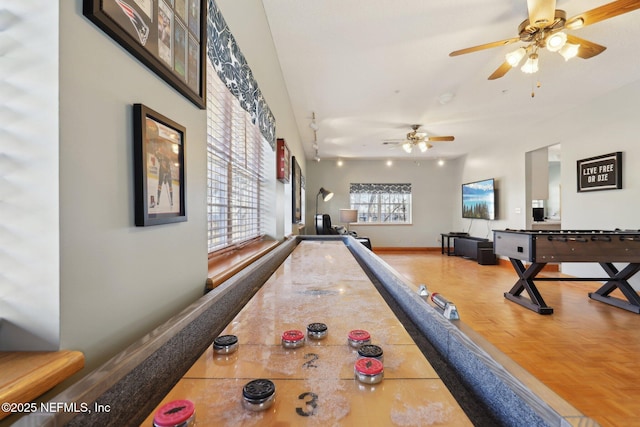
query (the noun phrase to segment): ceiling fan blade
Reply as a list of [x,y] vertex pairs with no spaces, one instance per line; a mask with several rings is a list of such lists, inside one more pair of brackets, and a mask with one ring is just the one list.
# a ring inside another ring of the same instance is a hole
[[569,43],[578,44],[580,45],[577,56],[586,59],[590,58],[599,54],[603,52],[606,48],[606,47],[572,35],[567,35],[567,40]]
[[452,136],[428,136],[430,137],[426,138],[428,141],[435,142],[441,142],[454,141],[455,138]]
[[511,70],[512,66],[510,65],[508,61],[506,61],[500,65],[488,78],[488,80],[492,80],[500,78],[504,76],[507,72]]
[[570,29],[574,29],[583,27],[589,25],[623,14],[628,13],[640,8],[640,0],[617,0],[590,10],[575,16],[567,20],[566,27]]
[[544,28],[553,23],[555,18],[556,0],[528,0],[527,3],[529,19],[529,24],[537,28]]
[[513,43],[517,42],[521,39],[518,37],[512,38],[494,42],[484,44],[455,51],[449,54],[451,57],[474,52],[482,50],[496,47],[503,46]]

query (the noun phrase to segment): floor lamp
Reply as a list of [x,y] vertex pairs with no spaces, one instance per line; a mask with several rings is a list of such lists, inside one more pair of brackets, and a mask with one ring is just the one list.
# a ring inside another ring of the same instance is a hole
[[321,187],[317,195],[316,200],[316,208],[315,213],[317,218],[318,212],[318,198],[319,198],[321,194],[324,202],[328,201],[333,197],[334,193]]

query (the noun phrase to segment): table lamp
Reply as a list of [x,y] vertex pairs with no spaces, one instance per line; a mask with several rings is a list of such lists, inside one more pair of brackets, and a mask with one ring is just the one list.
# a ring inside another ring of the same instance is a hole
[[347,228],[347,232],[349,232],[349,223],[357,222],[358,214],[358,210],[356,209],[340,209],[340,222],[345,223],[346,223]]

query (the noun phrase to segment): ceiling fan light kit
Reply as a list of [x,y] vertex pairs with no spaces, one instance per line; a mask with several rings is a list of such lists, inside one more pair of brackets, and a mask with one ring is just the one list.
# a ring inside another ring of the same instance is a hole
[[508,62],[511,67],[515,67],[519,64],[526,54],[526,50],[523,46],[519,48],[506,54],[505,57],[506,61]]
[[536,73],[539,69],[538,64],[538,54],[536,53],[532,53],[529,57],[525,63],[521,68],[521,71],[525,73],[530,74]]
[[563,30],[575,30],[623,14],[631,12],[640,8],[640,0],[616,0],[567,19],[565,10],[556,9],[556,0],[527,0],[528,16],[518,27],[518,35],[512,38],[471,47],[451,52],[449,56],[456,56],[523,41],[526,45],[506,54],[506,61],[488,77],[490,81],[502,77],[512,68],[516,67],[527,54],[531,52],[521,70],[526,73],[535,73],[538,69],[538,49],[546,49],[552,52],[556,52],[563,56],[566,61],[576,56],[587,59],[597,55],[604,51],[607,47],[567,34]]
[[[410,154],[413,152],[413,148],[416,147],[423,153],[434,147],[433,145],[428,143],[428,141],[444,142],[447,141],[454,141],[454,136],[437,136],[429,137],[425,132],[417,132],[421,125],[417,125],[412,125],[412,131],[406,134],[406,140],[401,143],[401,147],[406,153]],[[396,144],[399,142],[387,141],[382,144]]]
[[564,46],[567,41],[567,37],[566,33],[560,31],[549,36],[546,40],[546,49],[552,52],[556,52],[560,50]]
[[557,52],[564,57],[565,61],[567,61],[572,58],[578,55],[580,44],[565,43],[563,47]]

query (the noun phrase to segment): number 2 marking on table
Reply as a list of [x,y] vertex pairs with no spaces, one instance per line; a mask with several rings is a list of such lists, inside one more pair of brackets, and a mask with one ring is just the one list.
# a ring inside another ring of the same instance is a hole
[[299,407],[296,408],[296,412],[298,415],[307,417],[308,416],[315,415],[316,412],[318,395],[312,392],[304,392],[297,397],[301,400],[304,400],[305,398],[310,397],[309,401],[305,401],[306,407],[312,409],[305,411],[303,408]]
[[305,362],[301,365],[305,368],[316,368],[319,366],[313,363],[319,359],[319,355],[314,353],[308,353],[306,354],[305,354],[304,358],[307,359],[311,358],[312,359]]

